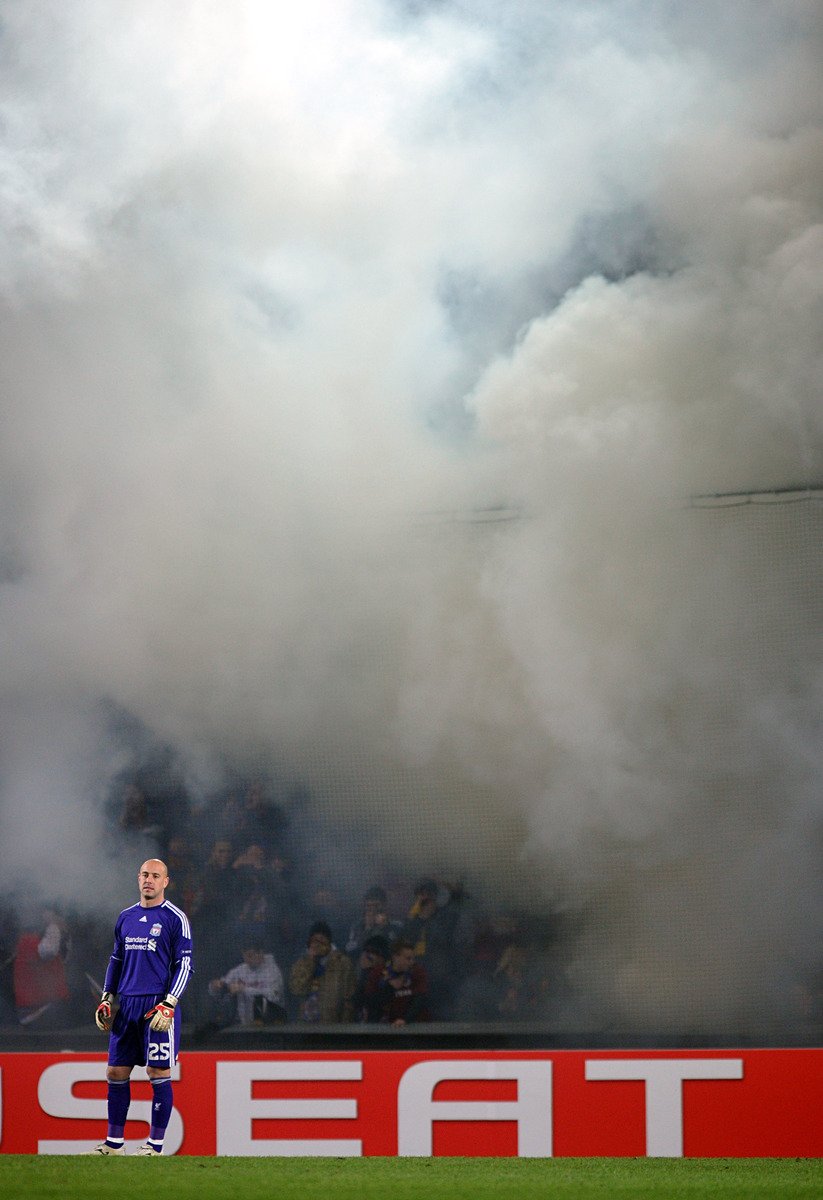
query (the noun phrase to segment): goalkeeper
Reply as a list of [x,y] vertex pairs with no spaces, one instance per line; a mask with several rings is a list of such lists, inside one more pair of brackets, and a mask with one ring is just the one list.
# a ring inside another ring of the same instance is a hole
[[108,1080],[108,1137],[89,1153],[104,1155],[125,1155],[124,1131],[131,1097],[130,1076],[134,1066],[144,1064],[153,1089],[151,1125],[148,1140],[134,1153],[144,1156],[160,1155],[173,1106],[171,1071],[177,1059],[181,1028],[176,1006],[192,974],[192,941],[188,916],[164,897],[169,881],[166,865],[159,858],[143,862],[138,874],[140,902],[122,911],[116,921],[114,946],[105,977],[104,990],[94,1018],[99,1030],[109,1033]]

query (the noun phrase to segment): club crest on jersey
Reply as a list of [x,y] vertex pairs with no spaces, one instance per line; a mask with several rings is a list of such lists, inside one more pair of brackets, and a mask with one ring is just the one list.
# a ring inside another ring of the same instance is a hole
[[150,935],[153,937],[159,936],[162,931],[162,926],[159,922],[152,925],[150,931]]

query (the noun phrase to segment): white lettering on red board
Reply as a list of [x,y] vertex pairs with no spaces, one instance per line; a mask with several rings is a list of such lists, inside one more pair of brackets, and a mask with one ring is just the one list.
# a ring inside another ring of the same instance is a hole
[[[550,1061],[502,1060],[472,1060],[444,1061],[431,1060],[415,1064],[406,1070],[400,1081],[397,1100],[398,1126],[398,1155],[403,1156],[431,1156],[433,1152],[433,1122],[438,1121],[513,1121],[517,1123],[518,1157],[548,1157],[552,1155],[552,1065]],[[448,1080],[516,1080],[518,1099],[511,1101],[438,1101],[433,1098],[437,1084]]]
[[613,1059],[586,1061],[585,1066],[586,1081],[607,1081],[640,1080],[645,1082],[646,1140],[646,1155],[650,1157],[683,1157],[683,1080],[743,1079],[743,1061],[739,1059]]
[[281,1060],[269,1062],[225,1061],[217,1063],[217,1154],[245,1156],[361,1156],[363,1152],[362,1139],[255,1139],[252,1135],[252,1122],[256,1119],[331,1119],[355,1120],[358,1114],[357,1100],[321,1098],[315,1099],[253,1099],[252,1082],[260,1080],[288,1081],[293,1080],[320,1082],[330,1080],[362,1080],[363,1065],[361,1060],[317,1061]]
[[[254,1096],[255,1081],[306,1082],[320,1085],[328,1081],[359,1083],[364,1079],[363,1059],[290,1058],[273,1060],[216,1060],[216,1090],[199,1097],[200,1111],[211,1109],[216,1119],[216,1154],[248,1156],[362,1156],[364,1147],[358,1092],[342,1097],[296,1097],[264,1098]],[[553,1065],[551,1059],[483,1058],[422,1059],[405,1068],[394,1095],[379,1096],[386,1109],[387,1133],[395,1116],[399,1156],[432,1156],[435,1123],[509,1122],[516,1127],[518,1156],[549,1157],[553,1154]],[[741,1057],[715,1058],[585,1058],[585,1080],[596,1084],[634,1080],[644,1084],[646,1155],[680,1157],[684,1152],[684,1110],[688,1111],[688,1080],[743,1080],[744,1062]],[[51,1118],[100,1122],[102,1137],[107,1117],[105,1097],[79,1097],[73,1093],[77,1084],[103,1080],[104,1067],[100,1062],[71,1059],[56,1060],[41,1071],[37,1092],[40,1110]],[[503,1100],[436,1099],[438,1085],[450,1081],[514,1081],[516,1098]],[[255,1121],[312,1121],[311,1136],[255,1137]],[[90,1150],[92,1142],[75,1138],[37,1141],[39,1154],[76,1154]],[[184,1129],[180,1113],[174,1109],[166,1140],[166,1153],[175,1153],[183,1145]],[[128,1119],[150,1123],[151,1101],[133,1100]],[[4,1114],[2,1085],[9,1081],[0,1077],[0,1140],[13,1109]],[[325,1121],[350,1123],[340,1136],[340,1125],[330,1131]],[[378,1071],[370,1086],[380,1087]],[[178,1063],[172,1077],[181,1077]],[[140,1068],[134,1079],[146,1075]]]

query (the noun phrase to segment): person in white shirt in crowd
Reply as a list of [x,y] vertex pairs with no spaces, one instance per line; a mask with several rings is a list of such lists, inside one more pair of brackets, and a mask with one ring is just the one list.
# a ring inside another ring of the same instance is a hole
[[260,942],[250,941],[242,950],[242,962],[230,969],[225,975],[210,982],[209,991],[213,997],[234,998],[234,1012],[230,1018],[243,1025],[285,1020],[283,975],[272,954],[265,952]]

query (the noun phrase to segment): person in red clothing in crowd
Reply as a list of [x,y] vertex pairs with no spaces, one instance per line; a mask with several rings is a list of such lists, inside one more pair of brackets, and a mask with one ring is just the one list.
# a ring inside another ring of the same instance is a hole
[[371,1021],[370,1008],[374,995],[374,988],[370,994],[366,989],[375,968],[384,969],[389,959],[389,941],[378,933],[366,939],[356,964],[358,969],[356,990],[353,1001],[354,1007],[354,1021],[363,1023]]
[[65,1023],[70,995],[65,965],[70,947],[67,925],[62,915],[54,908],[43,906],[31,920],[24,921],[16,943],[13,974],[14,999],[18,1019],[21,1025],[28,1026],[37,1022],[38,1027],[58,1027]]
[[392,944],[388,962],[376,964],[370,972],[363,989],[367,1017],[369,1021],[401,1026],[411,1023],[430,1021],[431,1015],[428,1007],[429,985],[425,969],[415,961],[415,951],[412,942],[399,938]]

